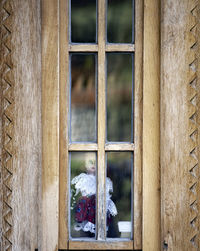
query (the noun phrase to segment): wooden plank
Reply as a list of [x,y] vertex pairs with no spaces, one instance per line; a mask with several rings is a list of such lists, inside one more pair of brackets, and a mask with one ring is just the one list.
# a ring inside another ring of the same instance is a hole
[[96,44],[69,44],[68,47],[70,52],[97,52],[98,50],[98,45]]
[[134,52],[135,50],[135,45],[133,44],[106,44],[106,52]]
[[84,143],[80,144],[79,142],[79,144],[73,143],[75,144],[70,144],[68,148],[70,152],[71,151],[97,151],[98,149],[98,148],[97,144],[93,143],[95,144],[90,143],[92,144],[88,143]]
[[134,83],[134,141],[134,197],[133,199],[134,203],[133,208],[134,212],[134,229],[133,233],[134,243],[134,249],[138,250],[142,248],[142,121],[143,99],[143,50],[143,0],[136,0],[135,3],[135,70],[134,74],[135,78]]
[[160,0],[144,0],[144,35],[143,76],[143,233],[143,246],[142,244],[143,251],[160,251],[160,165],[159,161],[160,155],[160,88],[160,32],[159,28],[160,24]]
[[97,197],[97,225],[96,229],[97,233],[97,240],[105,240],[106,236],[106,197],[105,190],[106,184],[105,155],[104,146],[105,148],[105,136],[106,130],[105,126],[106,118],[106,113],[105,90],[105,82],[106,84],[105,75],[106,60],[105,55],[105,13],[106,7],[105,0],[100,0],[102,1],[98,1],[98,43],[99,47],[98,54],[98,157],[98,168]]
[[132,143],[106,143],[105,146],[105,151],[134,151],[134,144]]
[[162,250],[181,250],[185,251],[190,250],[199,250],[199,208],[198,204],[199,198],[199,164],[198,151],[199,145],[197,140],[199,133],[199,125],[197,121],[199,115],[198,98],[199,85],[197,75],[195,61],[196,58],[195,51],[198,47],[197,36],[195,33],[195,28],[198,18],[195,18],[193,11],[197,5],[199,6],[199,1],[176,1],[168,0],[162,2],[161,45],[163,49],[161,53],[161,192],[161,226]]
[[[29,250],[34,251],[38,246],[38,241],[39,237],[38,230],[41,196],[40,198],[41,156],[41,62],[41,30],[40,1],[36,1],[32,0],[23,2],[19,0],[13,1],[0,1],[5,4],[3,9],[7,11],[6,15],[5,26],[8,28],[5,41],[8,48],[6,52],[7,63],[10,69],[5,76],[8,81],[9,78],[9,84],[4,83],[6,88],[4,90],[5,97],[13,103],[6,108],[10,121],[6,120],[4,126],[7,127],[7,133],[12,137],[7,141],[7,146],[13,158],[4,157],[8,158],[6,167],[12,175],[12,177],[5,179],[7,185],[10,189],[9,193],[4,194],[8,206],[4,205],[4,216],[11,225],[12,229],[11,231],[8,224],[4,225],[6,232],[6,236],[11,236],[11,247],[8,246],[8,242],[4,243],[5,245],[1,250]],[[10,208],[12,211],[12,215],[8,213]],[[4,177],[8,175],[5,171]],[[11,196],[9,195],[12,190]]]
[[[135,45],[133,44],[106,44],[105,50],[107,51],[105,52],[134,52],[135,50]],[[68,47],[70,52],[97,52],[98,50],[98,45],[96,44],[69,44],[69,46]]]
[[69,241],[69,249],[72,250],[124,250],[122,249],[129,250],[133,250],[133,241],[121,241],[117,240],[119,241],[107,241],[101,242],[99,241],[95,242],[77,241]]
[[42,246],[41,250],[46,251],[52,250],[53,251],[58,250],[58,238],[59,204],[58,206],[59,198],[59,90],[58,53],[58,22],[59,24],[58,15],[58,1],[50,0],[42,0],[42,131],[43,135],[42,156]]
[[60,73],[59,77],[60,83],[60,93],[59,91],[60,99],[60,112],[59,110],[60,118],[60,132],[59,163],[60,167],[59,184],[59,249],[67,249],[68,247],[69,232],[68,231],[68,211],[70,200],[68,179],[69,175],[68,158],[68,134],[69,96],[69,60],[69,53],[67,49],[69,42],[68,33],[68,29],[69,19],[67,14],[69,13],[69,1],[64,0],[60,0],[59,11],[59,47],[59,59]]

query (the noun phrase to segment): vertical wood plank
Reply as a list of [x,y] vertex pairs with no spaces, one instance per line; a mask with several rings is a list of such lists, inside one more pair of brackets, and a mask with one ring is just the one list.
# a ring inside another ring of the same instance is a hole
[[199,88],[196,67],[196,58],[195,51],[198,46],[197,40],[195,37],[195,28],[197,21],[194,14],[196,6],[200,4],[199,0],[190,1],[184,0],[178,0],[176,1],[168,0],[162,2],[162,16],[161,43],[162,47],[161,60],[161,163],[162,205],[161,209],[162,231],[162,250],[181,250],[185,251],[190,250],[199,250],[199,214],[198,210],[199,192],[199,178],[198,143],[197,139],[199,132],[199,126],[197,123],[198,113],[197,109],[198,97],[197,93]]
[[135,2],[135,68],[134,66],[135,72],[134,101],[135,102],[134,107],[134,122],[135,126],[134,139],[135,150],[134,151],[134,210],[134,249],[139,250],[137,249],[142,249],[142,122],[143,90],[143,42],[143,1],[137,0]]
[[59,204],[58,206],[59,198],[59,92],[58,45],[58,28],[59,23],[58,16],[58,1],[50,0],[42,0],[42,131],[43,135],[42,154],[42,251],[53,251],[58,250],[58,238]]
[[105,0],[100,0],[102,1],[98,1],[98,156],[97,154],[98,162],[98,174],[97,179],[98,177],[97,188],[97,228],[97,240],[105,240],[106,236],[106,197],[105,190],[106,184],[105,153],[105,134],[106,130],[105,126],[106,120],[105,85],[106,80],[105,79],[105,71],[106,63],[105,65],[106,60],[105,55]]
[[60,64],[60,172],[59,179],[60,177],[59,194],[59,249],[68,249],[68,244],[67,242],[69,238],[68,228],[69,208],[70,199],[69,190],[68,177],[69,179],[68,145],[69,142],[68,137],[68,128],[69,122],[68,120],[69,108],[69,57],[68,47],[69,41],[68,34],[69,16],[68,18],[69,8],[69,1],[61,0],[59,9],[60,13],[60,24],[59,22],[60,29],[59,38],[60,36],[59,49],[60,53],[59,54],[60,60],[59,58]]
[[159,138],[160,134],[160,98],[159,100],[160,92],[160,31],[159,27],[160,23],[160,0],[144,0],[144,51],[143,62],[144,66],[143,85],[143,248],[144,251],[160,251],[160,164],[159,162],[160,146]]
[[19,0],[14,1],[8,0],[4,0],[0,2],[2,19],[3,17],[3,26],[1,26],[1,54],[4,66],[0,70],[2,92],[1,109],[3,109],[2,114],[2,121],[3,153],[1,163],[3,168],[3,172],[1,178],[3,182],[3,202],[3,213],[1,246],[0,250],[29,250],[34,251],[38,246],[38,234],[40,186],[41,150],[41,32],[40,1],[34,1],[32,0],[23,2]]

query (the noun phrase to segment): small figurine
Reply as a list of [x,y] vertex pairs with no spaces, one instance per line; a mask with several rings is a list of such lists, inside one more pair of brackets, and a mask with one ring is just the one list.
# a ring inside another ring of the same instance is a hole
[[[85,161],[87,173],[83,173],[73,178],[71,182],[75,187],[76,193],[75,191],[75,196],[81,193],[81,197],[78,200],[75,207],[75,219],[76,223],[74,229],[77,231],[83,230],[84,232],[88,232],[95,233],[95,223],[96,201],[96,178],[95,174],[96,170],[96,164],[95,155],[89,154],[89,152],[86,156],[86,161]],[[106,180],[106,197],[107,219],[107,231],[109,225],[111,222],[111,216],[117,216],[117,211],[116,207],[114,203],[111,199],[111,194],[109,194],[113,192],[113,185],[111,179],[107,177]]]

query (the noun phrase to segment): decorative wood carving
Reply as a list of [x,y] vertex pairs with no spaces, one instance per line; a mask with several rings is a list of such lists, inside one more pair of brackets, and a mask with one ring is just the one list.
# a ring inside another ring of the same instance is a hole
[[13,78],[12,51],[11,40],[12,34],[12,30],[11,26],[12,20],[12,0],[2,0],[0,4],[1,18],[1,25],[0,23],[1,31],[1,70],[0,68],[1,76],[1,94],[2,96],[1,101],[2,111],[1,109],[2,125],[2,134],[1,165],[1,175],[2,197],[2,238],[1,247],[2,251],[12,250],[12,208],[11,204],[12,192],[12,168],[13,150],[12,146],[13,138],[13,123],[14,125],[13,117],[14,95],[13,96],[14,82]]
[[198,17],[199,5],[198,1],[194,1],[190,12],[191,21],[190,22],[190,46],[189,79],[189,112],[189,128],[190,146],[189,157],[190,155],[189,170],[189,196],[190,214],[189,218],[190,222],[187,223],[190,225],[190,243],[195,250],[199,250],[199,206],[198,208],[199,200],[199,173],[200,175],[199,168],[199,162],[198,149],[199,151],[198,142],[199,129],[198,122],[199,113],[198,104],[199,97],[198,70],[197,72],[198,66],[198,50],[199,46],[198,35]]

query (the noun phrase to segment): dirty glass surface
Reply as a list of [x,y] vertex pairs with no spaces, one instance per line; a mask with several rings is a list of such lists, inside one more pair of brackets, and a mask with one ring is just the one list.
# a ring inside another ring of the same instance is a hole
[[133,21],[134,17],[133,0],[107,0],[107,42],[112,43],[132,43],[134,38],[133,37],[133,26],[134,28]]
[[123,53],[107,53],[107,97],[106,101],[107,105],[107,141],[116,142],[133,142],[133,103],[133,58],[133,54]]
[[96,142],[96,61],[95,54],[84,54],[76,53],[71,55],[71,107],[70,112],[71,116],[70,123],[70,136],[71,142]]
[[70,152],[70,168],[71,171],[70,176],[70,197],[71,201],[70,206],[70,234],[71,238],[94,238],[96,231],[95,219],[96,215],[96,153],[92,152]]
[[112,238],[126,238],[131,239],[132,237],[132,188],[131,190],[132,184],[132,174],[133,158],[133,154],[129,152],[107,152],[107,175],[112,182],[113,186],[113,190],[111,198],[117,209],[117,213],[115,217],[111,216],[109,223],[109,228],[107,232],[107,237]]
[[71,0],[71,42],[74,43],[93,43],[97,42],[96,35],[96,23],[97,19],[96,10],[96,0]]

